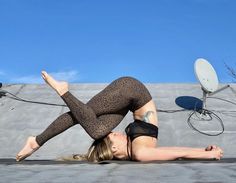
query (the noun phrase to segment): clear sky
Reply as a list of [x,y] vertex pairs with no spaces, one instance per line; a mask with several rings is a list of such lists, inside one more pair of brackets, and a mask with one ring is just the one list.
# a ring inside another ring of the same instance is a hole
[[194,61],[200,57],[207,59],[214,67],[221,82],[231,82],[232,78],[227,73],[224,63],[236,68],[236,0],[230,0],[0,0],[0,82],[7,83],[41,83],[40,71],[45,70],[52,74],[58,79],[64,79],[70,82],[96,82],[107,83],[120,76],[133,76],[146,83],[191,83],[196,82],[193,70]]

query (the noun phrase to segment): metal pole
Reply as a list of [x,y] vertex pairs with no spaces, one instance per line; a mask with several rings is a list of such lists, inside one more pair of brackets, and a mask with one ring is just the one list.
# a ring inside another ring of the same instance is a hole
[[227,85],[211,93],[209,93],[209,96],[213,95],[223,90],[228,88],[229,87],[231,86],[229,85]]
[[206,109],[206,101],[207,95],[206,91],[203,90],[203,101],[202,108],[203,110]]

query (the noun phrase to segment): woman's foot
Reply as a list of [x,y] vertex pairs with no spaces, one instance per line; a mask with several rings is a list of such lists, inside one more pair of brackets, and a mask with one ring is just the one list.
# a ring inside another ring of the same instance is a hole
[[61,96],[67,92],[68,90],[68,84],[67,82],[57,81],[45,71],[42,71],[42,77],[49,86],[50,86]]
[[36,137],[30,136],[32,137],[28,137],[28,138],[25,145],[22,149],[16,156],[16,161],[21,161],[23,160],[32,154],[37,150],[38,150],[40,146],[38,144],[36,141]]

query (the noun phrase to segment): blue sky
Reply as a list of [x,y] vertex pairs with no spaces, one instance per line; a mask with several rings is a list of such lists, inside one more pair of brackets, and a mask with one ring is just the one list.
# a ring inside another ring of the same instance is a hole
[[40,71],[45,70],[52,74],[58,79],[76,83],[93,82],[107,83],[118,77],[127,75],[135,77],[146,83],[189,83],[196,82],[193,70],[194,61],[199,57],[207,59],[214,67],[221,82],[231,82],[232,78],[227,73],[224,63],[236,68],[236,0],[230,0],[118,0],[0,0],[0,82],[7,83],[41,83]]

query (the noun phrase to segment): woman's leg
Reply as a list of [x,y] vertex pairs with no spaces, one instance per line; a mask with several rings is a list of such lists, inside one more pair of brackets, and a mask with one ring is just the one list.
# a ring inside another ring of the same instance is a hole
[[107,135],[120,123],[129,110],[134,111],[144,105],[151,100],[151,96],[145,86],[137,80],[133,78],[128,77],[124,77],[118,79],[114,81],[103,90],[92,98],[86,105],[82,103],[69,92],[67,92],[61,96],[69,108],[72,113],[80,124],[93,139],[98,139]]
[[66,113],[65,113],[60,116],[54,121],[40,134],[36,136],[36,141],[39,146],[41,146],[50,139],[59,134],[63,132],[73,126],[79,123],[75,120],[75,119],[71,113],[72,112],[68,112]]
[[110,113],[109,111],[105,114],[98,116],[96,114],[92,107],[91,107],[87,104],[85,104],[80,101],[69,92],[68,92],[62,96],[62,98],[65,102],[73,115],[78,122],[90,136],[94,139],[98,139],[103,137],[111,132],[122,120],[126,114],[127,114],[128,110],[127,108],[120,109],[114,112]]
[[68,113],[65,113],[60,116],[47,127],[42,133],[37,136],[36,137],[32,136],[28,138],[25,145],[19,153],[17,154],[16,159],[18,161],[20,161],[31,155],[34,152],[41,146],[50,139],[64,131],[78,123],[77,122],[72,115],[71,112],[66,112]]
[[[78,123],[81,125],[92,138],[97,139],[102,137],[106,135],[118,125],[122,120],[129,110],[134,111],[141,107],[151,100],[151,96],[144,85],[138,81],[132,78],[126,77],[118,79],[113,82],[98,94],[91,99],[87,104],[84,104],[73,96],[68,90],[68,84],[64,82],[59,82],[55,80],[49,75],[45,72],[42,72],[42,76],[47,83],[59,94],[68,106],[72,113],[67,113],[61,116],[57,119],[42,133],[33,139],[31,137],[31,142],[33,141],[34,146],[40,146],[48,140],[58,134],[64,131],[70,127]],[[18,157],[29,152],[29,147],[33,150],[31,143],[26,143],[25,147],[18,153]]]
[[149,92],[145,86],[139,81],[133,78],[129,77],[121,77],[110,84],[104,89],[99,93],[92,98],[87,104],[91,107],[98,116],[105,114],[111,113],[115,113],[120,110],[126,108],[131,111],[133,112],[138,109],[142,107],[149,102],[152,98]]
[[[47,141],[62,132],[66,130],[77,123],[75,119],[70,112],[67,113],[63,114],[60,116],[51,124],[39,135],[35,137],[34,136],[30,136],[27,140],[24,146],[21,150],[16,156],[16,161],[20,161],[31,155],[34,152]],[[64,93],[68,91],[68,84],[65,82],[54,82],[54,83],[49,80],[49,84],[44,75],[45,72],[42,72],[42,76],[48,84],[54,88],[58,88],[56,90],[59,95],[63,95]]]
[[65,102],[69,108],[73,116],[76,120],[86,131],[93,139],[98,139],[110,133],[122,120],[129,110],[134,111],[144,105],[151,100],[151,96],[145,86],[137,80],[133,78],[127,77],[120,78],[114,81],[106,87],[106,88],[96,95],[86,104],[83,103],[73,96],[68,90],[68,86],[63,82],[59,82],[55,80],[49,75],[45,72],[42,72],[43,77],[48,84],[54,89],[55,89]]

